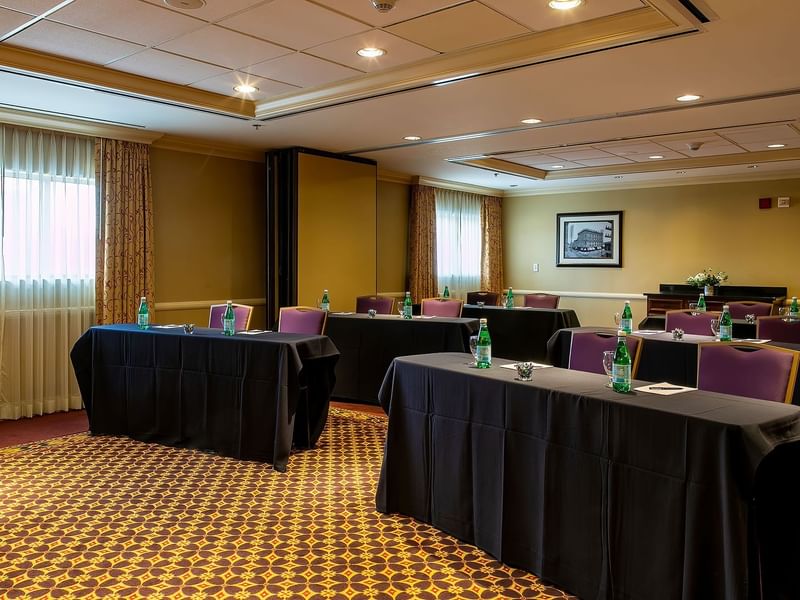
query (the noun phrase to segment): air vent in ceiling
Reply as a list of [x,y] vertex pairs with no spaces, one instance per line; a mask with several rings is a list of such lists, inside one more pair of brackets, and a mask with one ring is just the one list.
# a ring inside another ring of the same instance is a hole
[[711,9],[705,5],[705,3],[699,0],[677,0],[678,3],[696,19],[701,23],[705,24],[717,18]]

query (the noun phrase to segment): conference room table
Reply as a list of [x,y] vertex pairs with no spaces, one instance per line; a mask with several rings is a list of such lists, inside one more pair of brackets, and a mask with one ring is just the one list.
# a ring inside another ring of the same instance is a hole
[[509,309],[498,306],[481,306],[466,304],[462,310],[462,317],[479,319],[486,318],[492,341],[492,352],[494,356],[524,361],[544,361],[547,355],[547,341],[558,329],[581,326],[574,309],[551,309],[520,307]]
[[[743,319],[732,319],[733,323],[733,336],[740,338],[756,338],[756,323],[750,323]],[[665,330],[666,317],[663,315],[649,315],[638,324],[638,330]]]
[[800,521],[790,513],[800,498],[796,465],[800,456],[800,407],[700,391],[665,396],[635,391],[623,395],[607,388],[607,376],[552,367],[534,370],[533,382],[518,381],[514,370],[501,367],[511,361],[496,359],[491,369],[470,368],[461,354],[443,353],[396,358],[386,375],[379,399],[390,420],[376,500],[381,513],[398,513],[415,518],[482,549],[504,563],[533,572],[581,598],[644,600],[772,599],[800,597],[796,565],[800,563]]
[[71,358],[89,421],[91,434],[123,435],[142,441],[213,451],[230,457],[269,462],[277,471],[285,471],[292,448],[313,448],[327,421],[329,398],[335,380],[334,369],[339,353],[327,336],[268,332],[237,332],[235,336],[224,336],[221,330],[198,328],[190,335],[180,326],[152,326],[146,331],[134,325],[109,325],[89,328],[72,348]]
[[[698,343],[714,342],[713,337],[685,333],[682,340],[674,340],[671,332],[637,331],[631,333],[642,340],[637,378],[641,380],[656,382],[668,382],[677,385],[697,387],[697,371]],[[547,344],[548,353],[547,362],[555,366],[564,368],[568,368],[572,336],[573,332],[591,331],[615,333],[616,329],[600,327],[581,327],[560,330],[553,335]],[[800,344],[770,341],[769,345],[800,351]],[[795,382],[792,404],[800,405],[800,377]],[[598,366],[603,358],[598,356]]]
[[336,367],[336,384],[332,394],[336,398],[378,405],[378,394],[385,372],[396,356],[452,351],[469,353],[469,336],[478,332],[478,323],[477,319],[415,316],[411,319],[404,319],[397,315],[378,315],[370,318],[366,313],[329,313],[325,333],[333,342],[341,354]]

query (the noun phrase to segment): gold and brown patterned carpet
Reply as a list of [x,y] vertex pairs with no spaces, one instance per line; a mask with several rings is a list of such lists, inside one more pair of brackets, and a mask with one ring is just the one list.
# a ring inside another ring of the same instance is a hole
[[334,408],[317,449],[292,455],[287,474],[275,473],[268,465],[225,458],[203,452],[146,444],[123,438],[79,434],[0,450],[0,598],[152,598],[434,600],[457,599],[570,598],[567,594],[545,584],[531,574],[504,566],[480,550],[406,517],[381,515],[374,510],[374,495],[381,464],[386,418]]

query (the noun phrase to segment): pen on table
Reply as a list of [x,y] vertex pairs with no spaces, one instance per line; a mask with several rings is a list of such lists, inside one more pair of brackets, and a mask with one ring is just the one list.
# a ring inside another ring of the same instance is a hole
[[655,390],[679,390],[683,389],[682,387],[670,386],[650,386],[650,388],[648,389]]

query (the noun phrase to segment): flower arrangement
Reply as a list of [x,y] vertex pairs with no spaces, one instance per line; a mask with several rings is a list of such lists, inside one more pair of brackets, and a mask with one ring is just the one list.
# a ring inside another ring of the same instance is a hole
[[711,268],[705,270],[687,278],[686,282],[694,287],[717,286],[728,279],[727,273],[720,271],[715,273]]

